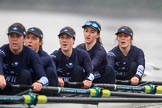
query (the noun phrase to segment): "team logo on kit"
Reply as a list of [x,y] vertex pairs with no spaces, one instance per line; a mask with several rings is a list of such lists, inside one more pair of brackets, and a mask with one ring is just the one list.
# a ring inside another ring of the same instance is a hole
[[18,62],[14,62],[10,64],[14,67],[18,66],[19,63]]
[[18,30],[18,28],[16,27],[14,27],[13,30]]

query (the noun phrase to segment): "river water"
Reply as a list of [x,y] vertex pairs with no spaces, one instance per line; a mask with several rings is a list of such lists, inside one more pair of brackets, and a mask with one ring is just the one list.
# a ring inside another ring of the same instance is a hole
[[[128,17],[128,18],[109,16],[86,14],[82,14],[61,12],[61,13],[57,11],[53,12],[49,12],[45,11],[40,12],[28,10],[23,11],[11,10],[3,9],[5,10],[0,10],[0,23],[1,28],[0,31],[0,46],[8,42],[6,33],[8,28],[12,23],[19,22],[25,25],[26,28],[33,27],[33,26],[38,27],[42,29],[44,34],[44,42],[43,49],[49,53],[49,54],[53,52],[55,50],[59,48],[58,38],[58,34],[61,28],[65,27],[66,26],[70,26],[74,28],[76,32],[76,40],[74,46],[74,47],[79,44],[83,42],[84,42],[82,25],[88,20],[94,20],[98,21],[101,25],[102,29],[101,34],[102,41],[104,46],[107,51],[111,50],[116,44],[115,37],[115,33],[118,27],[125,25],[129,26],[133,29],[134,33],[134,37],[133,44],[143,49],[145,54],[146,63],[148,64],[148,73],[149,73],[145,78],[144,76],[143,80],[155,81],[154,80],[162,81],[162,71],[160,70],[155,70],[151,67],[154,66],[160,68],[162,68],[161,64],[162,56],[162,35],[161,37],[162,31],[161,29],[162,25],[162,21],[160,18],[144,17],[139,17],[141,18],[135,17]],[[124,108],[159,108],[159,106],[157,105],[151,105],[151,103],[148,105],[137,104],[127,103],[121,104],[123,103],[109,103],[107,104],[99,104],[98,106],[92,105],[82,105],[68,104],[64,104],[64,107],[69,108],[73,107],[84,108],[97,108],[95,107],[102,108],[119,108],[117,107]],[[60,104],[56,105],[48,105],[48,107],[51,107],[51,106],[56,107],[63,107],[63,104]],[[42,108],[47,106],[42,105],[38,106],[38,107]]]

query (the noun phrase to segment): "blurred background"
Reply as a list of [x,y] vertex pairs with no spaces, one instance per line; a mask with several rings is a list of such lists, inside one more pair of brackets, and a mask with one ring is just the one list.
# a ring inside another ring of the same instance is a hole
[[93,15],[97,15],[110,17],[114,17],[127,18],[127,17],[132,18],[159,18],[159,20],[162,16],[162,11],[161,13],[162,7],[162,0],[117,0],[0,0],[0,9],[3,10],[12,10],[21,11],[28,10],[38,12],[49,12],[73,13],[80,15],[82,14]]

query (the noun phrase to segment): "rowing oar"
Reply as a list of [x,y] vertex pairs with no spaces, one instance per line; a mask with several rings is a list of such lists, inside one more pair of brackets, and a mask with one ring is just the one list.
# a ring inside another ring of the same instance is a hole
[[[101,89],[97,87],[95,87],[88,89],[84,89],[68,88],[56,87],[46,86],[48,87],[43,87],[42,90],[45,91],[52,91],[56,93],[71,94],[82,94],[89,95],[91,97],[106,97],[115,96],[128,97],[132,97],[147,98],[162,98],[162,96],[160,95],[148,94],[136,93],[122,92],[116,91],[112,91],[105,89]],[[29,85],[12,85],[12,87],[21,88],[19,89],[24,88],[28,89],[33,87]]]
[[[143,86],[136,86],[124,85],[110,84],[93,83],[93,85],[91,86],[100,87],[105,89],[114,90],[122,90],[131,91],[135,91],[144,92],[150,94],[162,94],[162,86],[157,86],[150,84]],[[81,82],[66,82],[66,84],[65,82],[66,86],[71,87],[76,87],[74,86],[80,87],[78,86],[83,87],[83,83]]]
[[100,87],[107,89],[114,90],[120,90],[135,91],[144,92],[148,94],[162,94],[162,86],[157,86],[150,84],[143,86],[134,86],[124,85],[110,84],[94,84],[95,86]]
[[162,98],[148,98],[150,99],[146,98],[123,98],[119,97],[113,98],[115,97],[111,98],[100,98],[80,97],[82,98],[78,97],[48,97],[43,95],[39,95],[27,94],[28,95],[18,96],[0,96],[0,101],[1,103],[6,102],[14,104],[14,103],[17,104],[26,104],[31,106],[32,105],[40,104],[53,103],[70,103],[87,104],[91,104],[106,103],[110,102],[113,103],[111,102],[126,103],[131,103],[129,102],[134,103],[160,103],[162,102]]
[[[149,84],[158,85],[162,85],[162,81],[140,81],[139,84]],[[130,80],[116,80],[116,84],[130,85],[131,84]]]
[[0,95],[0,103],[3,103],[1,104],[5,103],[20,104],[34,105],[39,104],[47,103],[47,97],[43,95],[37,95],[33,93],[28,93],[27,95],[19,96],[9,96],[5,95],[7,96],[3,95]]

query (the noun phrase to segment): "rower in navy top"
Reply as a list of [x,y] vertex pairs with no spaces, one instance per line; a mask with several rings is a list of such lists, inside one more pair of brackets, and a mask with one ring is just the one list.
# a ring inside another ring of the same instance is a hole
[[[8,30],[8,36],[9,44],[7,44],[3,45],[0,49],[0,88],[4,90],[0,90],[0,94],[11,95],[15,94],[21,91],[20,89],[11,88],[5,85],[8,83],[15,84],[20,84],[31,85],[31,83],[33,87],[33,91],[36,92],[40,91],[42,88],[42,86],[44,86],[48,85],[48,80],[45,73],[39,57],[34,51],[27,47],[23,45],[24,43],[24,38],[26,34],[25,29],[25,28],[22,24],[18,23],[15,23],[11,25]],[[32,79],[30,69],[33,69],[33,71],[36,75],[38,79],[36,81],[32,83]]]
[[105,49],[104,48],[102,44],[100,35],[101,29],[101,27],[99,23],[95,21],[88,21],[81,27],[84,28],[84,31],[83,31],[85,43],[82,43],[76,47],[84,50],[88,52],[91,58],[92,65],[93,69],[93,73],[95,77],[94,81],[92,82],[99,83],[111,83],[111,84],[115,83],[115,76],[114,72],[112,68],[108,66],[107,58],[107,54]]
[[109,65],[113,67],[116,73],[116,79],[121,80],[130,80],[132,85],[137,85],[142,78],[143,74],[144,74],[145,64],[145,59],[143,50],[137,47],[132,45],[133,36],[133,32],[131,28],[126,26],[123,26],[119,28],[116,34],[117,36],[118,46],[114,47],[111,51],[108,52],[108,61]]
[[[25,45],[34,50],[41,58],[42,63],[44,67],[47,77],[49,81],[49,86],[58,86],[58,81],[56,69],[55,65],[52,59],[48,54],[48,53],[44,51],[42,47],[44,46],[42,46],[43,44],[43,34],[42,30],[36,27],[32,27],[28,29],[27,32],[25,39]],[[53,95],[53,92],[45,91],[47,92],[49,92],[45,94],[47,95]],[[33,75],[34,77],[35,79],[35,75]]]
[[84,88],[88,88],[91,87],[94,77],[92,73],[92,70],[90,58],[87,52],[84,51],[80,49],[74,48],[73,49],[73,45],[75,40],[75,31],[70,27],[63,27],[65,28],[61,29],[59,35],[58,35],[61,48],[59,50],[55,50],[52,54],[53,55],[57,70],[58,76],[59,86],[63,87],[65,81],[78,82],[83,82],[84,86]]

